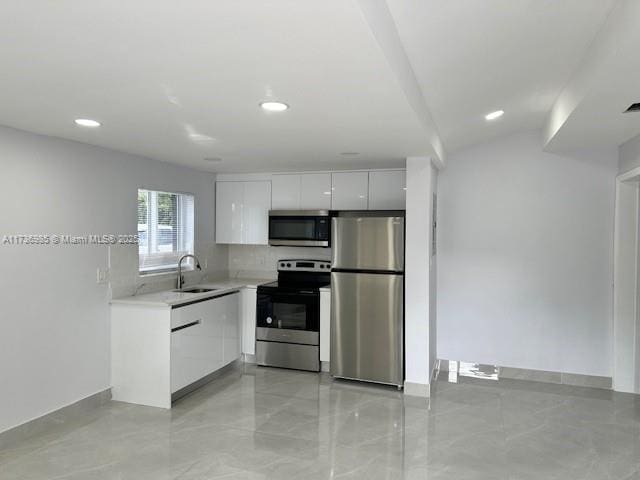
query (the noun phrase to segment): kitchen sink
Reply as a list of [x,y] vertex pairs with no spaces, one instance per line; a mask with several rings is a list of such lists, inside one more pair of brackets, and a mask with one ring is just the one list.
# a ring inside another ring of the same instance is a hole
[[218,289],[212,288],[193,287],[191,288],[187,288],[179,290],[175,290],[178,292],[187,293],[204,293],[214,291]]

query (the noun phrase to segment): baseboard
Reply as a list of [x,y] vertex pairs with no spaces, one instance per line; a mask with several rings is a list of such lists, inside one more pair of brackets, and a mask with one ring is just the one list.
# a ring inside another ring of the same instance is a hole
[[0,433],[0,448],[22,441],[42,433],[52,427],[67,423],[81,416],[88,411],[92,410],[107,403],[111,400],[111,388],[99,392],[66,406],[12,428]]
[[321,366],[321,372],[328,373],[330,372],[330,362],[322,361],[320,362]]
[[610,377],[575,374],[560,372],[536,370],[507,367],[499,367],[499,378],[516,379],[575,386],[612,390],[612,378]]
[[430,384],[417,383],[405,381],[404,384],[404,395],[417,397],[428,398],[430,397]]
[[[578,386],[611,390],[612,388],[612,377],[597,376],[580,374],[520,368],[498,366],[481,364],[475,364],[472,362],[463,362],[478,365],[480,370],[486,371],[494,369],[497,374],[497,378],[502,379],[523,380],[563,385]],[[449,360],[439,359],[440,371],[449,372]]]

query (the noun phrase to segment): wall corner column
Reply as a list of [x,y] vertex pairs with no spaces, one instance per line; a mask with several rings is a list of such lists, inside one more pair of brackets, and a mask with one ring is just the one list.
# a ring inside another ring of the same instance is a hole
[[435,333],[430,326],[430,317],[435,322],[434,311],[430,307],[435,300],[432,296],[435,290],[431,284],[431,261],[433,194],[435,190],[435,177],[437,173],[430,157],[407,157],[406,162],[407,183],[406,200],[405,300],[405,394],[425,397],[429,396],[432,370],[435,365]]

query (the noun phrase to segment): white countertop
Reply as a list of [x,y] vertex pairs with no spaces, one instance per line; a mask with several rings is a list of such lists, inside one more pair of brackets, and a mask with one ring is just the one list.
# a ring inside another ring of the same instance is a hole
[[169,307],[217,296],[227,293],[240,288],[249,287],[256,287],[261,284],[274,281],[271,279],[258,279],[236,278],[234,279],[227,279],[194,285],[189,285],[184,288],[202,287],[216,289],[212,291],[201,293],[192,293],[178,292],[170,290],[112,299],[110,304],[161,307]]

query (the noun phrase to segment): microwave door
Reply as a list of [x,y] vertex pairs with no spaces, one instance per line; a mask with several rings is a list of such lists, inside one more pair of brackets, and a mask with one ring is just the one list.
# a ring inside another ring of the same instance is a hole
[[329,218],[326,216],[304,215],[300,214],[296,215],[289,212],[277,212],[270,214],[269,221],[269,244],[273,246],[304,246],[329,247]]
[[307,240],[315,238],[316,223],[314,218],[288,217],[270,217],[269,234],[271,239],[284,240]]

